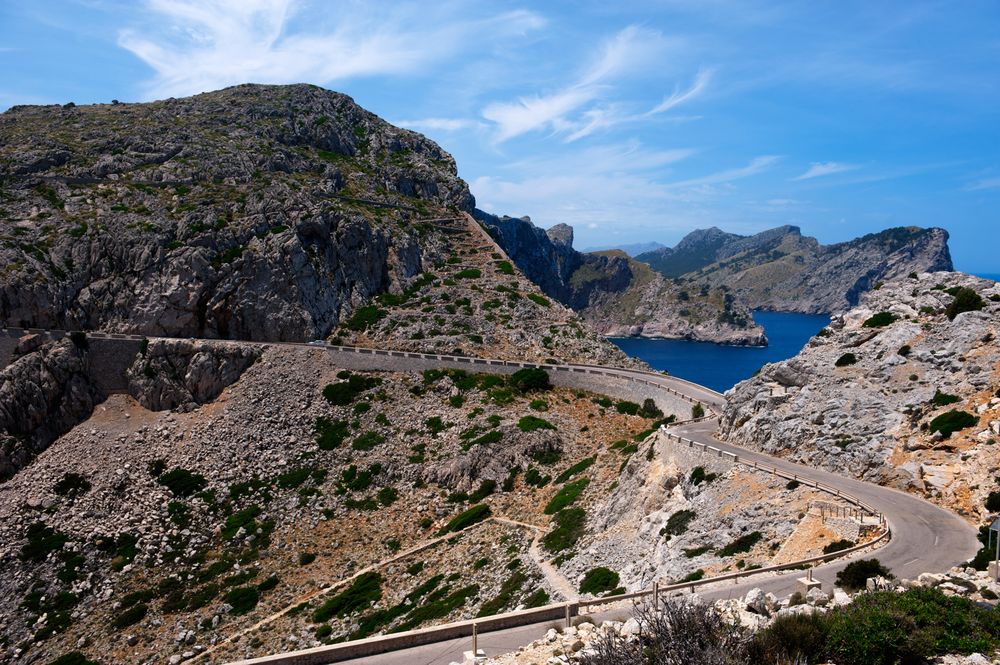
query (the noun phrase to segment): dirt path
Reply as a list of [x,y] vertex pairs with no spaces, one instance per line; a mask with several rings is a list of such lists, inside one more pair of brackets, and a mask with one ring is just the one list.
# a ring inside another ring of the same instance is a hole
[[572,584],[543,554],[541,548],[541,540],[544,534],[544,530],[537,526],[519,521],[496,517],[497,522],[518,526],[532,530],[535,534],[529,548],[529,555],[542,572],[550,586],[555,590],[567,601],[577,600],[579,595]]

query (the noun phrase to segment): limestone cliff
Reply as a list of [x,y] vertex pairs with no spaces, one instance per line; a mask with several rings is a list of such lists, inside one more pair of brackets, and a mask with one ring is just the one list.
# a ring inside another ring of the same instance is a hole
[[478,211],[476,215],[518,267],[548,295],[574,310],[599,331],[609,336],[634,336],[689,339],[743,345],[766,345],[763,329],[755,324],[748,310],[735,299],[726,286],[685,289],[620,251],[581,253],[572,248],[572,228],[564,224],[557,225],[547,231],[538,228],[527,218],[499,217]]
[[672,248],[663,248],[636,256],[662,275],[690,284],[692,288],[728,286],[740,302],[754,309],[819,313],[837,313],[858,304],[860,296],[880,283],[914,273],[952,270],[947,231],[937,228],[899,227],[871,234],[843,243],[822,246],[813,238],[802,235],[798,227],[783,226],[748,237],[727,233],[715,228],[694,231]]
[[727,395],[728,401],[721,424],[721,436],[735,443],[869,480],[924,493],[941,503],[973,517],[984,516],[984,499],[996,488],[996,470],[1000,459],[1000,348],[996,342],[1000,327],[1000,284],[959,273],[925,273],[891,282],[862,296],[860,305],[837,317],[794,358],[762,367],[758,375],[737,385]]

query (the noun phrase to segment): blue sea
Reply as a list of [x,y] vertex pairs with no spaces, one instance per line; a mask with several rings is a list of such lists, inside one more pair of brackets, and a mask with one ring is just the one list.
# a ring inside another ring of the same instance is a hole
[[830,322],[829,315],[819,315],[757,311],[753,313],[754,320],[764,327],[770,345],[766,347],[746,347],[726,346],[705,342],[634,338],[611,338],[612,342],[628,354],[641,359],[654,368],[711,388],[723,393],[738,382],[751,377],[763,364],[789,358],[797,354],[811,337]]

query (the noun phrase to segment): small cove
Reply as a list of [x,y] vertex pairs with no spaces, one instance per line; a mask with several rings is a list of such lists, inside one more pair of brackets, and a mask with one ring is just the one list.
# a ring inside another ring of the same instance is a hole
[[750,377],[765,363],[780,361],[796,355],[810,338],[830,322],[829,315],[802,314],[798,313],[757,311],[752,313],[756,322],[764,327],[769,343],[768,347],[749,347],[727,346],[712,343],[683,340],[633,338],[609,338],[628,355],[641,359],[656,370],[665,370],[671,374],[723,392],[731,388],[737,383]]

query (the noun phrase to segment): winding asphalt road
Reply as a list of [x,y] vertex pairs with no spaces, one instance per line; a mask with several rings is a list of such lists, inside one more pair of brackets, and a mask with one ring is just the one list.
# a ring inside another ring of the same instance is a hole
[[[822,483],[854,496],[884,515],[892,531],[892,539],[879,549],[877,556],[898,578],[913,578],[923,572],[942,572],[971,558],[979,547],[974,529],[958,516],[914,495],[777,458],[720,441],[714,438],[717,422],[711,419],[674,427],[671,432],[737,455],[742,462],[757,462],[809,481]],[[724,397],[715,391],[679,378],[645,371],[571,364],[561,366],[572,371],[584,372],[598,370],[605,375],[613,375],[643,382],[655,400],[657,389],[705,404],[718,413],[725,405]],[[463,659],[463,652],[470,649],[471,641],[467,638],[441,642],[343,662],[370,665],[442,665]],[[796,590],[801,571],[759,575],[746,581],[709,583],[697,589],[701,596],[710,599],[741,596],[755,586],[782,596]],[[542,636],[554,622],[545,622],[482,634],[478,645],[491,656],[514,650]],[[408,352],[405,357],[425,360],[437,366],[470,369],[470,359]],[[814,577],[830,588],[837,572],[849,561],[849,557],[813,568]],[[366,350],[353,356],[355,361],[372,357],[372,369],[384,369],[385,356],[396,352]],[[329,350],[334,354],[345,351],[323,344],[277,343],[282,346]],[[627,614],[627,608],[595,613],[591,619],[598,621]],[[136,340],[140,336],[87,333],[91,337]],[[200,342],[239,344],[244,342],[216,340],[196,340]],[[492,365],[516,365],[524,363],[488,361]],[[63,331],[50,331],[63,336]],[[685,445],[674,441],[669,445]],[[264,342],[253,345],[275,344]]]
[[[884,515],[892,531],[892,538],[878,550],[877,557],[899,578],[914,578],[922,572],[942,572],[972,558],[979,546],[974,529],[958,516],[914,495],[770,456],[720,441],[713,436],[718,424],[714,418],[671,428],[670,432],[736,454],[742,462],[763,464],[803,479],[834,487],[857,498]],[[471,649],[471,639],[461,638],[341,662],[357,665],[442,665],[463,660],[463,654]],[[703,386],[672,376],[636,370],[568,364],[569,369],[599,369],[605,373],[645,381],[654,400],[657,388],[703,403],[718,413],[726,405],[724,396]],[[802,587],[797,580],[803,575],[802,570],[782,573],[761,574],[744,581],[708,583],[698,589],[699,596],[710,600],[743,596],[750,589],[756,587],[779,596],[787,595]],[[512,651],[541,637],[560,622],[549,621],[481,634],[478,639],[479,648],[492,656]],[[822,582],[825,589],[830,590],[836,575],[851,559],[872,554],[859,554],[813,568],[813,578]],[[469,369],[468,361],[433,355],[407,353],[408,357],[420,356],[444,366]],[[628,617],[628,606],[590,614],[589,620],[597,622]],[[675,441],[669,445],[685,445]]]

